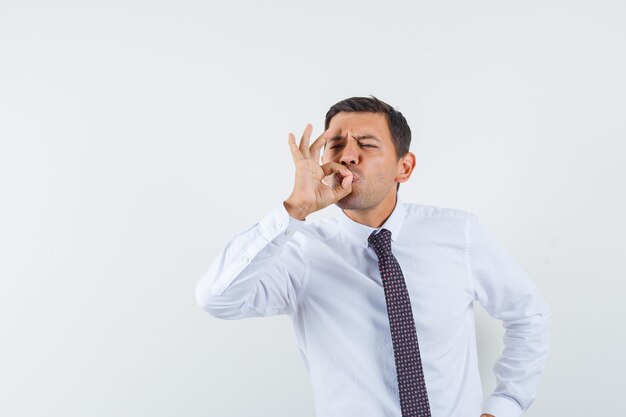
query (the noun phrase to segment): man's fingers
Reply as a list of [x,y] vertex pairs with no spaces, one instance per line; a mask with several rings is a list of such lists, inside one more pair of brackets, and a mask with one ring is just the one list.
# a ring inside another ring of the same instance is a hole
[[353,175],[351,171],[343,165],[339,163],[335,162],[329,162],[320,166],[323,171],[325,176],[331,175],[333,173],[338,172],[342,174],[344,176],[351,176]]
[[328,186],[334,194],[333,201],[334,203],[352,192],[352,188],[353,174],[343,165],[334,162],[330,162],[321,166],[325,176],[322,183]]
[[309,158],[310,155],[309,150],[309,145],[310,137],[312,130],[312,125],[308,122],[303,133],[300,144],[299,148],[301,153],[304,158]]
[[346,176],[340,181],[336,181],[336,185],[332,189],[335,195],[335,202],[339,200],[352,192],[352,184],[353,176]]
[[345,176],[341,182],[341,186],[345,191],[346,189],[346,194],[350,193],[353,179],[353,176]]
[[331,130],[330,127],[320,135],[309,148],[311,158],[315,161],[319,162],[320,153],[321,149],[333,135],[336,131],[336,129]]
[[295,142],[295,136],[291,133],[289,133],[288,137],[288,141],[294,162],[298,162],[300,160],[304,159],[298,147]]
[[[319,163],[321,149],[334,134],[338,130],[334,129],[328,129],[325,131],[309,146],[310,138],[313,127],[310,123],[307,123],[300,142],[299,146],[296,146],[300,154],[296,154],[292,144],[291,133],[289,141],[292,148],[292,152],[294,155],[294,162],[303,159],[310,158]],[[295,146],[295,135],[293,138],[293,143]]]
[[335,162],[330,162],[321,166],[324,173],[325,177],[335,174],[332,178],[331,183],[329,185],[335,195],[335,202],[352,192],[353,173],[343,165]]
[[328,138],[326,136],[326,132],[328,131],[326,131],[320,135],[313,143],[309,148],[311,160],[312,158],[314,161],[319,163],[320,153],[321,148],[326,142]]

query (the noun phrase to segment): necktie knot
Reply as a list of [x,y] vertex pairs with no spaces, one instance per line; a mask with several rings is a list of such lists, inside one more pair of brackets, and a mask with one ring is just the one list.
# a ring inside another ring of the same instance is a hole
[[381,258],[383,255],[391,252],[391,232],[386,229],[381,229],[377,234],[375,230],[368,238],[368,243],[372,246],[378,257]]

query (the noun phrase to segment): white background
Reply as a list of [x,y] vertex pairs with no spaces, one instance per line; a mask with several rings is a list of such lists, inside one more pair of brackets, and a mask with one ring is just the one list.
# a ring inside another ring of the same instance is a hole
[[[552,309],[552,348],[540,392],[527,416],[625,415],[624,318],[626,203],[624,194],[626,122],[626,4],[622,1],[378,1],[231,1],[159,1],[0,1],[0,416],[133,416],[314,416],[312,392],[286,316],[224,322],[207,315],[195,304],[193,287],[230,236],[253,224],[290,195],[294,171],[287,140],[290,130],[299,137],[307,122],[313,123],[315,138],[322,132],[324,115],[330,106],[345,97],[374,95],[398,108],[410,122],[417,165],[412,178],[399,189],[405,201],[471,210],[478,215],[539,286]],[[501,350],[502,326],[477,307],[481,372],[486,392],[494,387],[491,366]]]

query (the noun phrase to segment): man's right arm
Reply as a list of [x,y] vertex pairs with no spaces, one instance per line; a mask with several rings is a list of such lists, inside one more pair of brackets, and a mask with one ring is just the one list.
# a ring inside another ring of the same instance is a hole
[[[298,146],[295,142],[295,136],[291,133],[287,136],[296,171],[294,187],[290,197],[258,223],[232,238],[211,265],[209,269],[196,286],[196,300],[204,310],[217,317],[229,319],[294,312],[300,292],[307,278],[309,266],[303,237],[293,236],[303,224],[306,216],[340,200],[352,191],[352,172],[344,166],[336,162],[319,163],[321,149],[329,138],[338,132],[327,130],[309,147],[312,126],[308,123]],[[324,179],[331,175],[333,179],[333,186],[325,184]]]
[[213,261],[205,275],[197,283],[195,293],[197,302],[203,310],[216,317],[226,319],[236,319],[254,316],[263,316],[293,312],[308,272],[308,258],[302,246],[302,237],[293,236],[306,223],[291,216],[283,203],[275,208],[256,224],[231,238]]

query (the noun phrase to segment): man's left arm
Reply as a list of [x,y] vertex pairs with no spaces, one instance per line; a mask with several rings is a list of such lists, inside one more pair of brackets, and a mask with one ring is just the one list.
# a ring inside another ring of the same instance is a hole
[[522,268],[479,221],[474,214],[469,213],[466,223],[466,239],[467,245],[466,256],[468,272],[474,284],[475,297],[492,317],[502,320],[505,330],[503,352],[494,365],[496,388],[483,405],[483,412],[498,417],[518,417],[528,409],[535,399],[548,355],[550,339],[550,309],[537,287],[529,278]]

